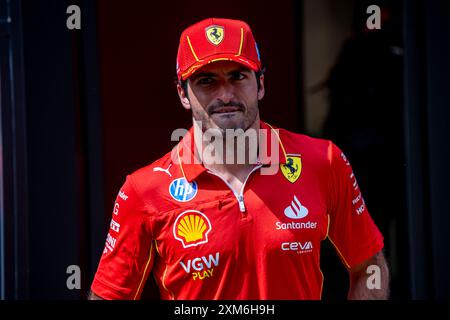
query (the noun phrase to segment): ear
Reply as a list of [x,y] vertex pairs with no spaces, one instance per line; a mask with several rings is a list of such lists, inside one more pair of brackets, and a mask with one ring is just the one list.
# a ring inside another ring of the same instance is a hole
[[188,110],[191,109],[190,102],[185,91],[182,87],[180,83],[177,83],[177,90],[179,97],[181,103],[184,108]]
[[257,95],[258,99],[258,100],[262,100],[262,98],[263,98],[265,94],[264,79],[264,75],[261,75],[259,79],[260,85],[260,87]]

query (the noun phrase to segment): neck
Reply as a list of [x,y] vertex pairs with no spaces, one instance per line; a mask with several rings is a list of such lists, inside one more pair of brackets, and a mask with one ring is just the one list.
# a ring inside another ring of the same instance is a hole
[[258,154],[260,120],[258,116],[251,126],[245,130],[224,130],[218,129],[208,130],[204,133],[195,121],[194,124],[194,132],[195,138],[196,154],[206,168],[221,174],[230,174],[236,177],[244,175],[254,167],[257,162]]

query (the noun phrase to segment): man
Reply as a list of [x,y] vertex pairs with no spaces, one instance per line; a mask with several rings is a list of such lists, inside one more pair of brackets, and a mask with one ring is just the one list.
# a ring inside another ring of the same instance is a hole
[[[242,21],[223,19],[206,19],[186,29],[181,36],[177,60],[178,92],[182,106],[192,111],[194,125],[173,150],[152,164],[129,175],[118,195],[104,251],[92,287],[91,299],[138,299],[149,274],[153,273],[163,299],[321,299],[323,276],[320,270],[320,243],[327,238],[333,243],[350,274],[349,299],[388,298],[388,272],[382,252],[383,238],[367,211],[349,162],[333,143],[274,128],[259,119],[258,101],[264,97],[264,77],[257,47],[249,26]],[[375,280],[372,287],[367,270],[370,265],[375,265]],[[236,133],[230,139],[229,131]],[[242,143],[243,135],[248,143]]]

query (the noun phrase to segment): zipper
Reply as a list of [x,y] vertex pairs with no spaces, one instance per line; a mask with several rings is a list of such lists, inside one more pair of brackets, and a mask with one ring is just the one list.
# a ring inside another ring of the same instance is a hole
[[263,166],[261,165],[257,165],[249,172],[242,186],[241,191],[238,195],[231,185],[221,176],[217,174],[210,170],[207,171],[207,172],[216,176],[220,178],[229,188],[233,193],[238,201],[240,212],[244,213],[245,211],[246,213],[246,208],[244,199],[244,195],[245,186],[251,174]]
[[241,212],[245,212],[246,210],[245,204],[244,202],[244,198],[242,194],[237,197],[239,205],[240,210]]

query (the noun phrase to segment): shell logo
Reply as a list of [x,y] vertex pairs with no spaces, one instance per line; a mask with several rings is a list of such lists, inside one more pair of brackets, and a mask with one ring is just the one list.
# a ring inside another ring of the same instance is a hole
[[174,238],[181,242],[184,248],[192,247],[209,242],[208,241],[208,234],[211,230],[211,224],[207,216],[199,211],[193,210],[188,210],[181,213],[177,218],[174,224],[173,230]]

